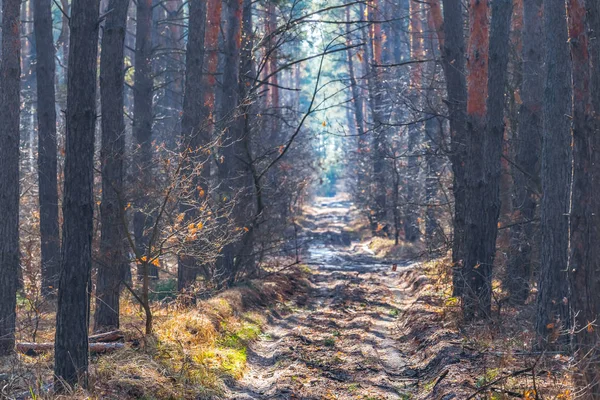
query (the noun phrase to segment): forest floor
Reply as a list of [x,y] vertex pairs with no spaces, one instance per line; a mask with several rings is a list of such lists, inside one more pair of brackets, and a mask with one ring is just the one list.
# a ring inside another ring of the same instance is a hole
[[450,297],[449,275],[439,272],[447,269],[448,261],[443,259],[425,263],[407,261],[415,252],[414,248],[397,246],[386,255],[373,251],[378,239],[361,240],[351,228],[360,217],[353,205],[342,198],[321,198],[307,210],[303,225],[308,231],[309,244],[303,263],[309,266],[310,290],[294,299],[294,306],[284,315],[272,314],[260,339],[248,346],[247,373],[230,387],[225,399],[437,399],[571,398],[564,372],[565,359],[554,357],[549,360],[527,351],[532,336],[530,307],[512,311],[501,320],[459,328],[457,300]]
[[[461,321],[459,301],[451,295],[451,267],[447,257],[424,260],[421,245],[395,245],[391,239],[369,235],[364,217],[345,196],[333,198],[316,198],[298,221],[302,263],[283,271],[276,268],[270,274],[188,305],[174,297],[153,303],[155,330],[152,336],[143,336],[144,316],[130,296],[123,295],[121,309],[122,329],[125,335],[124,348],[111,354],[92,356],[90,368],[91,387],[60,398],[85,399],[355,399],[370,400],[401,399],[575,399],[570,390],[570,358],[561,354],[532,352],[534,311],[533,301],[522,307],[501,307],[503,294],[498,283],[494,283],[495,314],[489,321],[467,324]],[[51,392],[53,359],[50,353],[0,358],[0,399],[55,399]],[[42,312],[23,299],[19,304],[19,341],[50,342],[54,335],[54,308],[47,306]]]

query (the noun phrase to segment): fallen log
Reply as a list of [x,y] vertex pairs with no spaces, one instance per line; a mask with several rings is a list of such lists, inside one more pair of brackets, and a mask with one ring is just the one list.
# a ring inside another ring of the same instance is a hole
[[[39,353],[46,352],[54,350],[54,343],[16,343],[16,351],[31,356],[35,356]],[[89,351],[93,353],[103,353],[110,352],[124,348],[124,343],[89,343]]]
[[124,335],[122,331],[116,330],[108,332],[96,334],[89,336],[89,343],[105,343],[116,342],[124,339]]

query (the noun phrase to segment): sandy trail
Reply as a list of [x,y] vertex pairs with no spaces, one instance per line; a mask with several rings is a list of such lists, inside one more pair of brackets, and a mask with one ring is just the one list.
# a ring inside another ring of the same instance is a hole
[[313,228],[309,234],[312,238],[304,261],[312,267],[310,278],[313,288],[306,296],[296,299],[297,306],[284,316],[275,315],[267,326],[265,335],[248,349],[249,370],[243,379],[237,382],[226,398],[237,399],[406,399],[407,388],[414,383],[407,360],[397,341],[403,291],[397,289],[400,272],[392,272],[390,266],[373,259],[367,247],[351,241],[343,230],[356,211],[349,202],[334,199],[324,200],[311,211]]

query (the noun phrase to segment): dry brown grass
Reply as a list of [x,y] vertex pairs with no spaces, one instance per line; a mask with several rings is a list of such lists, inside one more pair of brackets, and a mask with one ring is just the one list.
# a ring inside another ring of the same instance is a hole
[[[155,332],[150,338],[143,335],[143,314],[137,305],[127,295],[122,298],[122,329],[126,336],[126,348],[111,354],[92,357],[90,367],[90,387],[88,391],[77,390],[67,396],[57,397],[45,391],[52,382],[53,354],[43,354],[37,357],[29,357],[21,354],[6,358],[0,358],[0,377],[3,381],[0,398],[36,392],[36,399],[68,398],[73,399],[203,399],[218,398],[227,380],[241,378],[246,368],[246,345],[258,337],[271,309],[287,301],[294,291],[302,291],[308,283],[298,269],[284,274],[273,275],[221,293],[192,307],[186,307],[176,301],[153,305]],[[51,341],[54,335],[54,314],[51,310],[41,315],[37,336],[40,341]],[[22,309],[19,315],[22,325],[26,323]],[[28,340],[27,335],[23,327],[21,338]]]
[[[400,342],[404,344],[406,352],[411,355],[411,362],[419,379],[416,398],[422,399],[441,398],[454,394],[457,399],[467,398],[481,389],[476,399],[510,399],[517,395],[523,398],[535,399],[535,391],[545,399],[559,399],[566,400],[572,398],[571,367],[568,357],[554,354],[541,354],[531,350],[534,337],[535,302],[519,307],[496,307],[494,315],[489,321],[466,323],[461,319],[460,300],[452,297],[450,259],[445,258],[418,265],[404,273],[403,278],[406,296],[399,330]],[[509,378],[510,373],[529,368],[533,369]],[[495,281],[495,295],[498,299],[502,295]]]
[[368,245],[369,249],[374,252],[376,257],[378,258],[394,260],[406,260],[415,258],[424,251],[423,243],[415,243],[401,242],[397,245],[395,245],[394,239],[375,236],[377,237],[372,237]]

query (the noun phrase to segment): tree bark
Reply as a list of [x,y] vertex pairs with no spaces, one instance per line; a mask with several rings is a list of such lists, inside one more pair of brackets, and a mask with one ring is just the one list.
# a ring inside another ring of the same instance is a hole
[[467,90],[465,75],[465,42],[463,30],[464,22],[462,5],[460,0],[443,0],[443,9],[444,23],[443,28],[437,31],[443,32],[444,40],[439,40],[442,49],[442,65],[445,73],[448,99],[447,101],[450,118],[451,148],[451,158],[453,174],[453,185],[452,190],[454,197],[453,235],[452,254],[453,276],[453,295],[462,296],[464,286],[462,276],[463,272],[465,217],[466,210],[465,205],[465,166],[467,143],[466,118]]
[[492,5],[491,30],[488,38],[488,21],[486,1],[474,0],[471,4],[471,25],[469,87],[468,109],[470,134],[469,155],[467,159],[467,195],[466,204],[469,211],[466,217],[464,270],[465,285],[462,304],[464,317],[467,321],[476,318],[489,318],[491,314],[491,277],[496,249],[497,227],[500,208],[500,193],[501,161],[504,132],[504,105],[509,47],[510,24],[512,13],[512,0],[493,0]]
[[[519,112],[519,129],[515,142],[516,150],[515,161],[519,168],[513,168],[514,184],[514,207],[517,221],[531,221],[535,219],[539,193],[540,153],[541,153],[542,127],[543,63],[544,51],[542,17],[542,0],[526,0],[523,4],[523,27],[522,34],[523,50],[522,54],[523,72],[521,91],[522,102]],[[536,223],[517,224],[511,230],[511,247],[504,284],[512,303],[523,304],[528,296],[532,270],[532,253],[538,238],[535,232]]]
[[119,328],[119,304],[121,281],[126,278],[129,266],[125,244],[126,235],[123,214],[125,212],[123,203],[124,187],[125,125],[123,110],[124,106],[124,46],[129,0],[110,0],[108,7],[109,13],[105,23],[101,46],[100,79],[102,143],[101,151],[102,197],[100,209],[101,223],[100,262],[98,268],[96,287],[96,303],[94,319],[94,331]]
[[570,250],[569,270],[571,274],[571,305],[575,318],[575,333],[574,340],[578,372],[574,378],[583,399],[600,399],[600,372],[597,365],[600,354],[598,347],[599,340],[597,323],[600,316],[600,308],[598,272],[600,268],[600,256],[597,245],[600,238],[599,222],[600,204],[597,198],[597,192],[600,182],[600,141],[598,137],[600,108],[600,36],[600,6],[597,1],[569,0],[568,5],[569,9],[571,54],[573,62],[574,109],[573,118],[573,173]]
[[63,213],[63,239],[56,328],[55,351],[55,385],[59,390],[64,388],[64,383],[72,386],[78,384],[87,387],[89,307],[92,257],[91,252],[93,229],[93,213],[94,205],[93,196],[94,140],[96,113],[96,94],[99,0],[78,0],[73,3],[70,21],[70,32],[66,129]]
[[[147,198],[150,194],[147,189],[151,179],[152,157],[153,153],[152,148],[153,100],[152,49],[152,16],[153,4],[152,0],[137,0],[134,88],[134,110],[133,135],[137,148],[134,153],[135,180],[137,187],[137,208],[134,215],[133,224],[134,236],[137,253],[141,255],[146,254],[149,250],[149,238],[146,231],[153,223],[152,211],[148,209],[148,203]],[[158,278],[158,269],[152,265],[147,268],[151,278]],[[138,276],[141,280],[142,270],[138,267]]]
[[[190,12],[186,58],[186,72],[182,124],[182,152],[188,152],[184,172],[186,174],[194,173],[193,163],[203,163],[202,177],[195,176],[191,177],[197,184],[191,186],[194,193],[188,193],[186,197],[190,198],[190,204],[186,204],[184,198],[180,211],[184,213],[186,222],[194,219],[195,212],[194,205],[201,197],[197,188],[208,194],[206,182],[210,177],[209,161],[202,150],[210,142],[209,131],[206,119],[208,117],[203,100],[203,71],[205,51],[204,43],[205,39],[207,10],[205,1],[190,2]],[[178,290],[182,290],[195,280],[198,272],[197,261],[193,255],[180,254],[178,260]]]
[[[379,73],[380,68],[371,68],[371,65],[381,65],[382,46],[381,39],[381,25],[375,21],[378,8],[378,0],[371,0],[366,3],[369,23],[367,29],[363,29],[363,38],[366,44],[365,49],[366,56],[364,60],[365,74],[368,78],[368,94],[371,111],[371,117],[372,121],[370,151],[372,171],[371,210],[371,229],[374,233],[378,232],[379,224],[384,224],[387,212],[387,207],[385,169],[385,134],[383,110],[383,93]],[[361,6],[361,16],[364,10]]]
[[[405,208],[404,225],[405,240],[412,243],[420,239],[421,234],[419,226],[419,207],[415,206],[418,201],[418,197],[419,185],[418,181],[419,175],[419,158],[413,155],[420,146],[423,139],[423,134],[424,124],[418,121],[421,117],[421,112],[424,102],[421,97],[425,95],[421,92],[423,81],[423,69],[420,63],[411,66],[410,81],[411,95],[410,93],[411,101],[416,109],[413,112],[416,121],[413,121],[408,128],[408,152],[409,156],[407,162],[405,188],[406,198],[407,204]],[[423,11],[421,3],[410,1],[409,8],[410,21],[409,25],[410,37],[410,52],[411,60],[419,60],[423,58]]]
[[491,265],[487,256],[483,252],[481,239],[485,228],[483,209],[480,203],[484,201],[482,196],[484,181],[484,142],[486,127],[486,103],[488,86],[489,20],[488,16],[489,10],[488,0],[471,0],[469,9],[470,31],[468,48],[467,103],[467,127],[468,133],[465,157],[462,161],[465,165],[465,212],[464,245],[462,263],[462,287],[460,291],[463,296],[463,313],[466,320],[489,316],[489,300],[491,292],[487,280],[491,273]]
[[13,352],[15,343],[16,302],[17,279],[19,270],[19,146],[20,134],[19,130],[20,114],[20,52],[21,47],[20,34],[20,0],[4,0],[2,6],[2,40],[1,44],[2,54],[0,70],[0,144],[0,211],[3,215],[0,221],[0,356],[8,355]]
[[[219,177],[221,188],[221,202],[235,201],[233,213],[235,225],[242,225],[248,219],[245,213],[249,187],[247,185],[248,170],[243,160],[246,160],[247,154],[243,144],[243,132],[240,128],[240,124],[236,122],[239,103],[239,80],[243,0],[223,0],[225,16],[224,39],[224,67],[222,79],[222,95],[218,106],[219,120],[224,121],[228,120],[228,127],[221,138],[221,145],[220,152],[223,162],[219,164]],[[238,271],[236,271],[236,254],[239,249],[239,242],[225,244],[217,263],[217,274],[221,276],[221,285],[228,285],[232,284]],[[242,228],[243,226],[229,226],[225,229]]]
[[568,258],[570,186],[571,182],[571,124],[570,117],[572,110],[571,65],[568,44],[568,35],[565,2],[561,0],[544,0],[543,6],[546,53],[545,58],[545,83],[543,112],[544,128],[541,175],[543,196],[541,202],[541,267],[538,288],[536,330],[540,338],[540,345],[553,347],[558,335],[570,326],[567,262]]
[[[348,64],[348,71],[352,96],[352,103],[354,110],[354,116],[359,144],[364,138],[364,133],[365,135],[362,98],[360,94],[360,90],[358,86],[353,58],[353,54],[351,50],[347,50]],[[351,46],[350,33],[351,35],[350,12],[350,7],[346,7],[346,19],[347,23],[346,28],[346,41],[347,46]]]
[[57,154],[55,77],[55,52],[52,29],[51,0],[34,0],[34,27],[37,52],[36,70],[37,78],[38,149],[38,169],[40,218],[42,295],[48,296],[56,292],[58,285],[60,258],[59,223],[57,169]]

